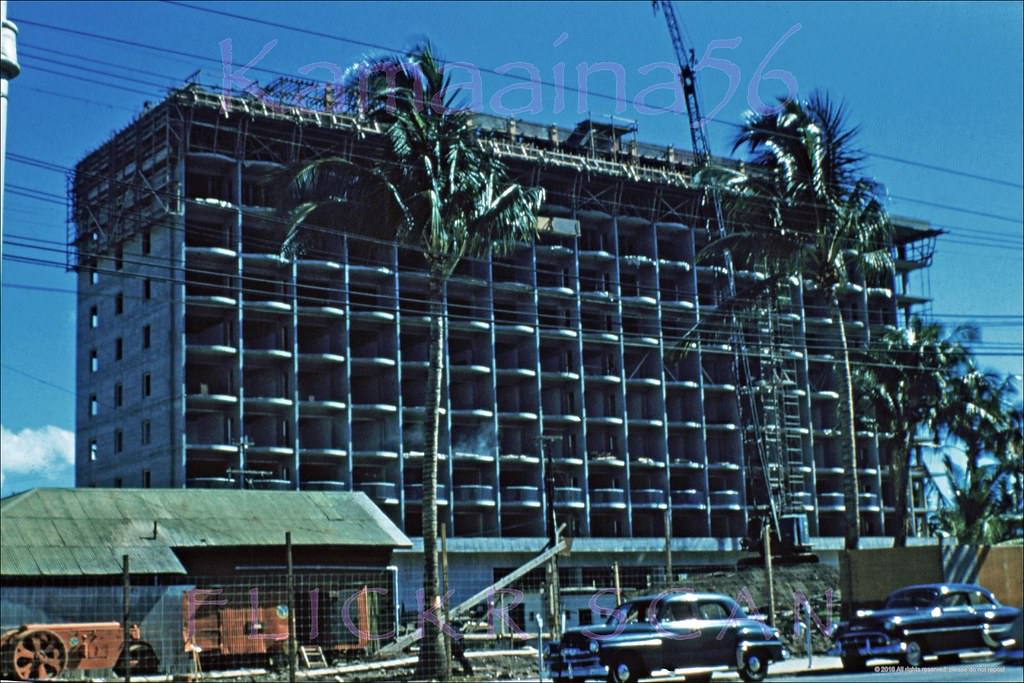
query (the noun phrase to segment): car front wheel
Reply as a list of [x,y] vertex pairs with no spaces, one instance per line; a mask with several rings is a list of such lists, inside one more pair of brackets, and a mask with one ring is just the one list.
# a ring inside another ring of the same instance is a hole
[[922,666],[924,659],[924,653],[921,644],[915,640],[907,641],[905,652],[903,658],[905,665],[909,667],[918,667]]
[[746,652],[743,656],[742,665],[739,671],[740,676],[744,681],[751,682],[756,682],[764,680],[768,669],[769,661],[762,652],[755,650]]
[[634,683],[647,673],[642,670],[642,665],[639,659],[633,655],[623,655],[612,662],[609,668],[608,679],[609,683]]

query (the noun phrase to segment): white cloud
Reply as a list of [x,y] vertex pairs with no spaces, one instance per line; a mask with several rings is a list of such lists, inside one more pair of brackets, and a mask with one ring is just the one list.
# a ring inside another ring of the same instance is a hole
[[51,425],[36,429],[26,428],[19,431],[12,431],[0,425],[0,484],[11,474],[19,475],[38,474],[50,479],[61,477],[67,473],[67,468],[73,466],[75,460],[74,443],[74,432]]

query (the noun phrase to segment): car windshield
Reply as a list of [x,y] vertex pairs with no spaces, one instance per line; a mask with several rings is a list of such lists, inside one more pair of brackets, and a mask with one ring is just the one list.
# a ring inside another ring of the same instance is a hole
[[617,626],[621,624],[630,624],[648,621],[648,611],[650,607],[650,601],[642,601],[640,602],[626,603],[616,608],[607,621],[607,626]]
[[885,606],[887,609],[910,608],[914,609],[925,608],[932,606],[938,593],[935,589],[914,589],[898,592],[890,595],[886,602]]

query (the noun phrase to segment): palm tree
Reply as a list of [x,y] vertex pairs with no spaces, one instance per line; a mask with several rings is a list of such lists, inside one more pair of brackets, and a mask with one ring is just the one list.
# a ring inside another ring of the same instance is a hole
[[967,352],[961,340],[972,331],[960,328],[949,338],[944,338],[941,326],[914,318],[906,328],[888,331],[873,340],[871,347],[863,356],[864,362],[854,371],[854,384],[861,401],[862,408],[858,413],[863,423],[869,415],[879,431],[890,434],[895,441],[890,464],[890,479],[894,492],[894,527],[891,531],[897,547],[905,546],[908,534],[910,471],[914,443],[922,430],[934,431],[939,417],[945,410],[956,371],[965,360]]
[[[516,243],[532,239],[536,229],[536,214],[545,196],[541,188],[527,188],[509,181],[505,166],[481,145],[467,110],[457,108],[457,92],[450,92],[450,83],[428,44],[401,56],[389,56],[366,61],[348,83],[347,93],[359,91],[361,96],[347,105],[383,131],[386,140],[379,157],[362,161],[333,157],[308,162],[292,173],[288,201],[290,230],[283,246],[287,252],[302,248],[303,228],[310,223],[421,249],[429,275],[430,332],[422,474],[423,497],[424,607],[429,610],[438,604],[437,534],[438,530],[436,491],[438,466],[439,422],[444,366],[445,315],[442,300],[446,280],[463,257],[504,253]],[[450,671],[439,629],[427,618],[419,656],[419,676],[447,679]]]
[[1004,465],[998,462],[983,463],[962,468],[955,464],[949,455],[944,455],[943,460],[952,495],[952,499],[937,512],[938,527],[966,545],[992,545],[1013,537],[1015,523],[1019,525],[1020,509],[1014,509],[1012,499],[1007,490],[1008,473]]
[[984,490],[989,492],[984,506],[970,505],[973,498],[965,497],[966,506],[955,505],[956,511],[964,523],[960,533],[971,542],[991,538],[995,531],[1014,526],[988,519],[992,516],[1001,517],[1006,522],[1019,517],[1021,511],[1020,476],[1023,436],[1021,430],[1021,405],[1011,405],[1010,399],[1015,392],[1010,378],[977,368],[972,358],[968,359],[961,374],[951,383],[945,411],[939,415],[939,426],[947,437],[963,444],[966,461],[962,471],[946,466],[952,483],[960,482],[962,491],[975,493],[980,501]]
[[704,182],[719,184],[733,228],[728,235],[707,245],[700,256],[731,251],[739,265],[764,272],[776,280],[796,275],[811,282],[823,295],[831,318],[836,321],[837,372],[839,388],[838,423],[842,432],[841,450],[846,474],[844,481],[847,545],[854,546],[860,534],[854,407],[849,346],[839,293],[860,276],[867,280],[880,279],[894,270],[891,252],[891,223],[878,198],[879,185],[859,173],[863,155],[854,148],[855,129],[848,128],[843,107],[832,102],[826,95],[813,94],[807,102],[785,101],[776,114],[750,114],[735,141],[733,152],[745,146],[751,156],[745,169],[709,169]]

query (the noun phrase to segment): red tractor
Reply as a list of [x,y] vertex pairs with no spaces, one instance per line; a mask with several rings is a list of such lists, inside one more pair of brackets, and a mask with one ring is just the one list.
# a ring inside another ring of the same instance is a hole
[[144,675],[157,673],[159,663],[152,647],[141,639],[140,628],[136,624],[130,628],[128,649],[125,653],[122,624],[116,622],[95,622],[97,623],[40,624],[23,625],[0,634],[0,668],[5,676],[10,676],[17,680],[53,680],[67,670],[113,669],[118,675],[123,675],[130,664],[132,672]]

